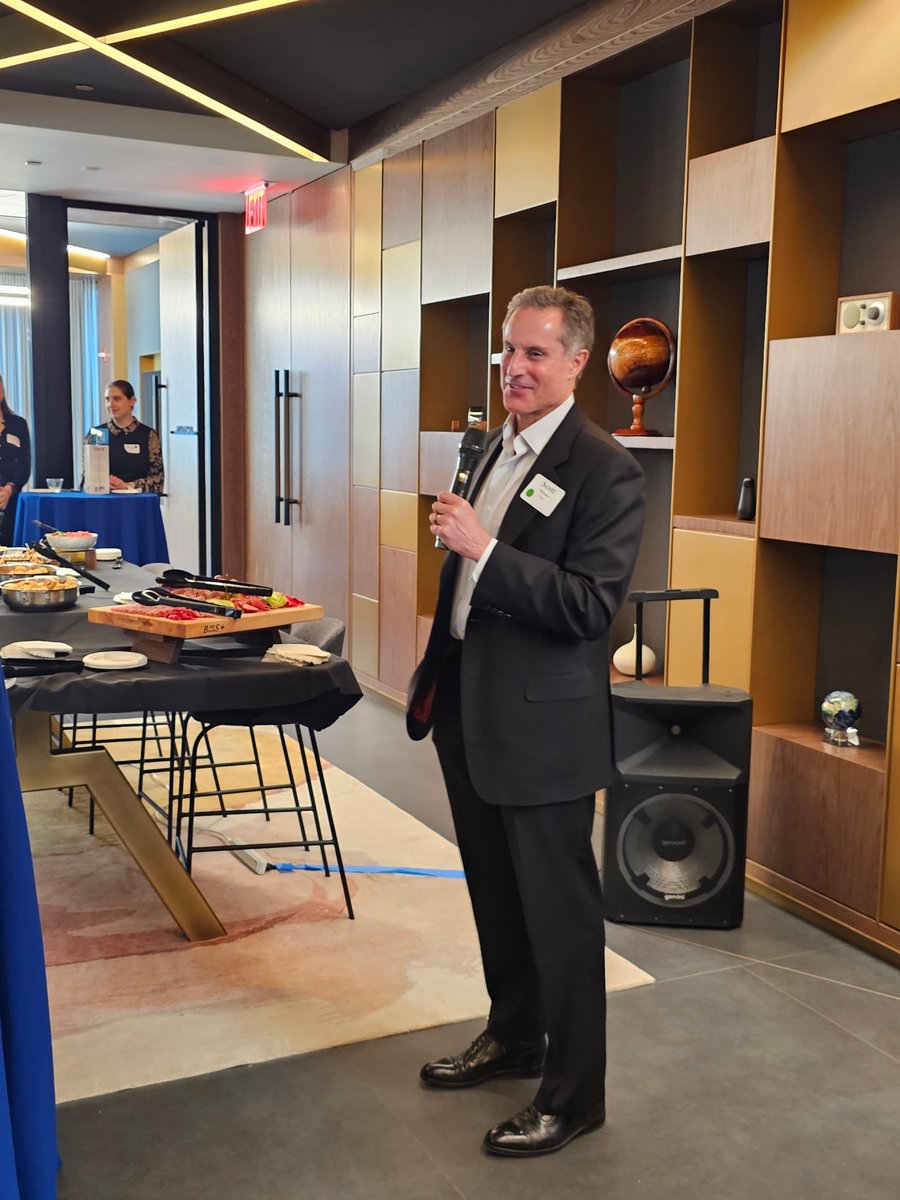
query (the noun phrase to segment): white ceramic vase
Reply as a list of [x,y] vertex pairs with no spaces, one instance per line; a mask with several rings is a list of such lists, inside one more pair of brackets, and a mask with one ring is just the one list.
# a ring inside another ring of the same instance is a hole
[[[632,640],[621,646],[615,651],[612,661],[615,668],[624,675],[634,676],[636,671],[638,647],[637,642],[637,629],[635,624]],[[656,656],[650,647],[644,644],[641,648],[641,657],[642,671],[644,675],[651,674],[656,665]]]

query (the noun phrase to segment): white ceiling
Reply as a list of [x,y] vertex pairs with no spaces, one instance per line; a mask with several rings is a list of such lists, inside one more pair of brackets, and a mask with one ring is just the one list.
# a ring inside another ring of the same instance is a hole
[[[90,201],[204,212],[238,212],[244,208],[243,191],[263,180],[275,185],[269,195],[301,185],[335,169],[335,163],[312,163],[225,119],[0,90],[0,190],[62,196],[79,202]],[[41,166],[26,166],[35,159]]]

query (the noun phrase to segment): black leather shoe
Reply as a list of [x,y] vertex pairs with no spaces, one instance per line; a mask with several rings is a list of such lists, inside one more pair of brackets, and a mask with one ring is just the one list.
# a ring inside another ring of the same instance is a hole
[[494,1077],[534,1078],[542,1075],[546,1051],[546,1039],[526,1043],[502,1044],[485,1030],[461,1054],[426,1063],[420,1071],[420,1077],[428,1086],[446,1088],[460,1088],[477,1086]]
[[521,1112],[490,1130],[485,1136],[483,1144],[486,1150],[495,1154],[520,1157],[529,1157],[549,1154],[561,1149],[578,1136],[603,1126],[605,1119],[605,1109],[601,1104],[586,1112],[575,1114],[544,1114],[533,1103]]

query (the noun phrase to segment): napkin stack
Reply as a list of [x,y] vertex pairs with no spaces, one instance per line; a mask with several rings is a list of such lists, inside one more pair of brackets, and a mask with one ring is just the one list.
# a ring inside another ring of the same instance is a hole
[[55,659],[58,651],[48,644],[34,642],[20,643],[15,642],[4,645],[0,650],[0,658],[18,658],[31,657],[49,660]]
[[320,648],[311,644],[285,644],[272,645],[264,654],[263,661],[287,663],[299,666],[306,664],[314,665],[329,660],[331,655]]

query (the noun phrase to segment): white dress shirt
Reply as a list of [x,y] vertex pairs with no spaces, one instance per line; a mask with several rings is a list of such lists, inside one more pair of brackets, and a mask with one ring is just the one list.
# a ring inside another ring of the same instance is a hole
[[474,587],[497,542],[497,535],[509,505],[519,490],[525,486],[526,479],[535,462],[574,404],[574,395],[520,433],[515,432],[515,417],[510,413],[501,429],[502,448],[473,505],[475,512],[484,528],[491,536],[491,540],[477,563],[468,557],[461,560],[456,580],[450,624],[451,635],[460,640],[464,638]]

